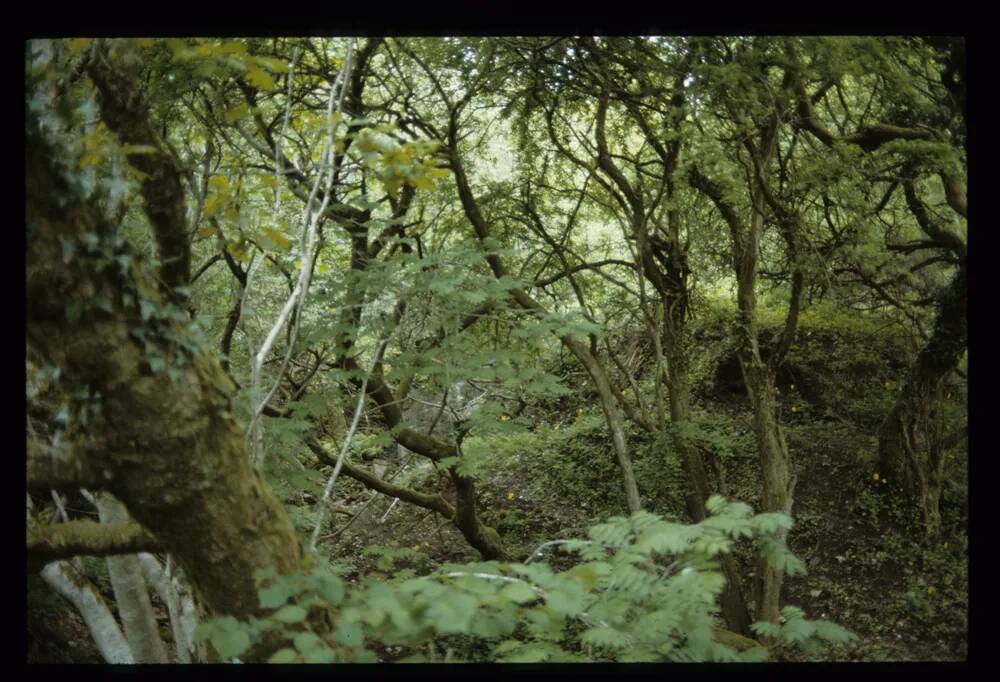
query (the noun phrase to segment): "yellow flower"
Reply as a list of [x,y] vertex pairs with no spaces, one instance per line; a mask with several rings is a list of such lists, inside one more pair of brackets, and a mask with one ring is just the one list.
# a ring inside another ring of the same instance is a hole
[[429,548],[429,543],[425,541],[423,544],[423,545],[425,548]]
[[515,493],[511,491],[508,491],[506,495],[506,499],[509,501],[514,499],[515,495]]
[[795,406],[792,406],[790,409],[791,412],[796,413],[798,410],[799,409]]
[[943,549],[947,550],[949,547],[949,543],[947,542],[946,541],[943,545]]
[[876,471],[874,474],[873,472],[873,480],[878,481],[879,479],[879,475]]
[[891,381],[886,381],[884,385],[886,389],[892,390],[893,385]]
[[419,551],[420,549],[420,544],[415,544],[412,549],[415,551]]
[[583,414],[584,411],[583,408],[579,408],[578,410],[578,414]]
[[507,421],[511,418],[507,415],[502,415],[500,418],[501,421]]
[[927,593],[930,595],[931,595],[935,594],[936,590],[933,586],[929,586],[927,589]]

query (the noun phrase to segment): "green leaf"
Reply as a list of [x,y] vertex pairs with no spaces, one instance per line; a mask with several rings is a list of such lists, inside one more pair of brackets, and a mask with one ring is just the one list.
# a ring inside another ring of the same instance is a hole
[[276,664],[282,664],[299,662],[299,655],[295,650],[290,648],[283,648],[274,653],[268,660],[269,663]]
[[322,597],[328,604],[335,605],[339,604],[344,596],[344,588],[343,581],[335,575],[328,573],[317,575],[317,590]]
[[781,634],[781,627],[777,624],[765,621],[760,621],[751,624],[751,630],[757,635],[765,637],[778,638]]
[[248,105],[244,103],[233,108],[226,112],[224,118],[227,123],[232,124],[246,117],[250,112]]
[[300,606],[292,604],[283,607],[272,616],[280,622],[290,624],[302,622],[307,617],[307,611]]
[[446,634],[456,634],[466,631],[475,613],[479,601],[473,597],[460,593],[454,593],[439,599],[429,606],[426,613],[428,620],[436,627],[439,632]]
[[303,632],[297,634],[293,640],[293,644],[298,651],[304,654],[313,649],[319,646],[323,646],[323,642],[319,636],[312,632]]
[[537,592],[527,584],[520,582],[515,583],[511,583],[506,586],[500,591],[500,595],[516,603],[521,604],[532,601],[538,598]]
[[259,591],[260,604],[262,608],[273,609],[277,608],[285,604],[292,595],[292,591],[289,585],[283,581],[279,581],[270,586]]
[[585,644],[613,650],[624,650],[630,646],[630,641],[627,635],[613,628],[607,627],[598,627],[586,630],[581,637],[581,641]]
[[242,629],[236,630],[220,630],[213,632],[210,641],[212,645],[218,653],[221,658],[227,660],[241,655],[249,649],[251,644],[251,639],[247,631]]
[[346,622],[341,619],[334,631],[330,636],[334,641],[349,647],[356,648],[360,648],[364,642],[362,628],[357,622]]
[[565,582],[546,594],[546,604],[557,613],[568,616],[575,616],[585,611],[588,595],[583,586],[576,582]]
[[313,648],[308,651],[303,653],[303,657],[306,663],[319,664],[335,663],[337,659],[336,652],[325,645],[321,645]]

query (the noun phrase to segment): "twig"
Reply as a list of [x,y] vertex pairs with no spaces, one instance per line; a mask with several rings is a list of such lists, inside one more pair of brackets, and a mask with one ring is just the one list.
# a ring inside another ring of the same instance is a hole
[[[309,552],[315,551],[321,527],[326,515],[326,507],[335,482],[342,466],[347,452],[361,417],[366,399],[366,390],[370,374],[366,375],[360,389],[357,404],[352,422],[342,444],[338,459],[324,492],[319,507],[317,522],[310,541]],[[378,346],[372,366],[376,368],[381,362],[382,356],[388,343],[388,339],[383,339]]]

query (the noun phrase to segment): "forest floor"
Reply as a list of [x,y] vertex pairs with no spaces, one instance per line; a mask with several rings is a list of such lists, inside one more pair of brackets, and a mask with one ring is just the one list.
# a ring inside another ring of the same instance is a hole
[[[806,575],[785,577],[784,602],[804,609],[808,617],[827,619],[847,627],[858,636],[857,642],[808,658],[802,653],[782,653],[786,660],[890,661],[959,661],[967,657],[967,544],[964,499],[957,496],[960,484],[948,490],[942,503],[946,531],[934,546],[924,545],[915,526],[885,494],[880,480],[875,480],[877,443],[873,431],[844,421],[815,419],[800,415],[785,426],[797,476],[790,548],[808,566]],[[497,455],[478,484],[482,517],[500,532],[510,559],[523,561],[544,541],[586,536],[586,528],[612,515],[625,513],[619,484],[610,463],[594,470],[567,462],[565,453],[527,451],[498,446]],[[400,503],[385,515],[392,501],[378,498],[330,548],[332,556],[353,557],[341,565],[353,577],[391,575],[402,569],[424,574],[442,563],[479,559],[450,524],[434,514]],[[724,494],[759,508],[759,475],[755,452],[747,448],[722,460]],[[683,519],[679,475],[660,477],[667,490],[643,491],[650,511]],[[752,434],[744,400],[731,396],[709,407],[741,424],[750,443]],[[749,574],[754,562],[750,546],[736,547],[735,554]],[[571,557],[548,554],[547,560],[562,569],[572,564]],[[347,504],[368,499],[369,493],[359,488]],[[433,471],[426,470],[422,485],[435,489]],[[387,651],[382,654],[390,660],[403,653]],[[643,461],[636,461],[637,471],[643,472]]]

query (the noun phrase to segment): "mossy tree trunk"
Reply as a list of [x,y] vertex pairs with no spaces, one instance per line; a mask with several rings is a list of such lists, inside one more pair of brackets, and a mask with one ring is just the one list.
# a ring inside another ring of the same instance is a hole
[[[149,274],[92,201],[84,199],[72,183],[72,172],[56,165],[57,151],[44,139],[37,120],[29,116],[26,149],[27,211],[27,340],[59,370],[68,391],[89,394],[92,416],[86,429],[78,424],[72,411],[65,438],[73,443],[73,467],[65,467],[43,448],[28,468],[45,479],[45,471],[76,472],[64,485],[109,490],[125,504],[130,514],[159,540],[185,570],[210,612],[245,617],[258,610],[254,571],[269,566],[286,573],[301,567],[302,555],[297,536],[284,508],[249,462],[242,431],[231,413],[232,385],[213,353],[190,335],[187,316],[166,300],[160,284]],[[154,367],[153,358],[164,358],[168,368]]]
[[[792,471],[790,456],[778,416],[774,366],[781,357],[773,357],[770,364],[761,357],[756,324],[756,297],[755,290],[760,237],[763,227],[763,197],[760,191],[750,191],[753,207],[750,221],[742,220],[736,208],[726,197],[722,185],[704,175],[696,167],[691,174],[691,183],[712,200],[722,215],[730,230],[734,271],[737,281],[737,319],[738,355],[745,384],[750,398],[762,477],[762,511],[790,514],[794,499],[795,476]],[[778,621],[783,573],[761,558],[756,589],[757,620]],[[777,122],[772,121],[769,127],[761,132],[763,154],[758,161],[763,167],[773,148]],[[794,334],[797,303],[793,300],[784,334]],[[787,531],[782,530],[772,539],[780,544],[786,541]],[[783,341],[779,346],[789,345]]]
[[940,500],[944,479],[944,455],[947,448],[935,418],[943,402],[944,382],[957,367],[966,349],[967,337],[966,309],[967,303],[967,281],[965,268],[961,267],[940,298],[937,320],[930,339],[920,352],[897,401],[879,429],[879,473],[893,486],[914,501],[921,514],[925,532],[930,538],[940,531]]

